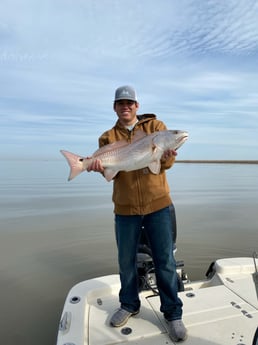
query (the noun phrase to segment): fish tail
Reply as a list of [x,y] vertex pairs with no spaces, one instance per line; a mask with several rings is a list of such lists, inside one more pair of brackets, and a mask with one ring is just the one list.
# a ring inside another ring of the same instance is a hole
[[70,152],[62,150],[59,151],[63,154],[67,161],[70,167],[70,174],[68,178],[68,181],[72,180],[74,178],[86,169],[87,169],[87,166],[83,166],[85,165],[84,160],[82,157]]

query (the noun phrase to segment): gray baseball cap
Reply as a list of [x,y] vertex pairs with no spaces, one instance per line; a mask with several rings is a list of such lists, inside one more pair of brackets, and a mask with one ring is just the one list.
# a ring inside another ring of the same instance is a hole
[[124,100],[131,100],[137,102],[136,92],[135,91],[131,86],[125,85],[126,86],[122,86],[116,89],[115,94],[115,100],[113,101]]

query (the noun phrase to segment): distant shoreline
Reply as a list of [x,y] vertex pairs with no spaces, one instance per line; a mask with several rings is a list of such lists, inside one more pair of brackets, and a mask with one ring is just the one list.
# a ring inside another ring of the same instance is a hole
[[[258,164],[258,160],[207,160],[203,159],[191,160],[182,160],[176,159],[175,163],[186,163],[199,164],[197,163],[204,164],[250,164],[255,165],[253,164]],[[49,162],[56,161],[63,162],[62,158],[55,159],[57,158],[39,158],[41,157],[33,158],[28,158],[26,157],[22,159],[23,158],[7,158],[5,157],[1,160],[8,161],[13,161],[17,162],[20,161],[25,162],[23,161],[28,161],[37,162],[35,161]]]
[[177,160],[174,162],[179,163],[203,163],[208,164],[206,163],[215,164],[258,164],[258,160]]

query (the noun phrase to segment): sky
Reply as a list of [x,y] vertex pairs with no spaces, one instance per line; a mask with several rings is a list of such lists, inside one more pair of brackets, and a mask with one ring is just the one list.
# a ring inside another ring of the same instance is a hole
[[139,113],[155,113],[169,128],[189,131],[189,139],[178,151],[178,159],[199,159],[258,160],[258,0],[105,0],[0,0],[0,159],[63,159],[58,151],[62,148],[89,157],[97,148],[99,135],[114,125],[117,117],[113,110],[114,89],[122,85],[132,85],[136,90],[140,106]]

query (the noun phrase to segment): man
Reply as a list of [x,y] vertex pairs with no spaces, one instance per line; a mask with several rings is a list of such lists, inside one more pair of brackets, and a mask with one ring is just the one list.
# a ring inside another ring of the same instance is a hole
[[[175,211],[169,193],[169,189],[166,177],[165,170],[171,167],[174,162],[177,152],[168,149],[161,158],[161,170],[159,175],[154,174],[147,168],[127,172],[121,171],[115,177],[113,183],[113,196],[115,219],[115,231],[118,250],[118,257],[121,287],[119,295],[120,307],[111,317],[110,324],[115,327],[123,326],[130,317],[140,312],[140,301],[138,293],[138,283],[136,261],[137,248],[143,224],[149,240],[152,252],[161,304],[161,311],[167,321],[169,335],[173,341],[181,341],[187,339],[187,332],[182,321],[182,303],[177,294],[177,283],[176,264],[173,254],[173,235],[171,229],[175,221]],[[130,143],[136,132],[140,130],[149,134],[155,131],[165,130],[166,126],[152,114],[136,115],[139,108],[135,90],[129,86],[121,86],[116,90],[113,108],[119,118],[114,127],[102,134],[99,140],[99,147],[124,139]],[[100,160],[94,160],[87,170],[103,172],[103,168]]]

